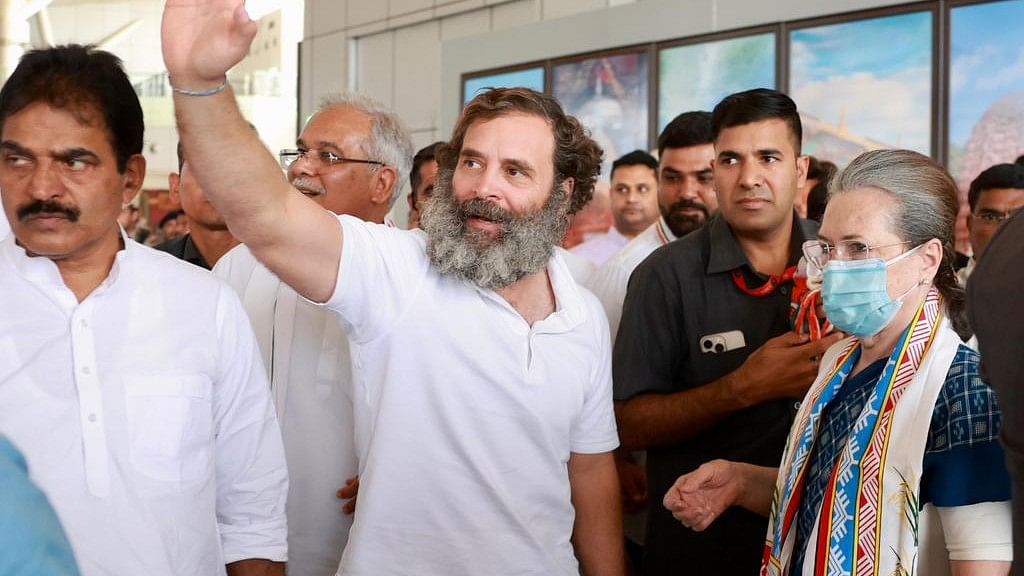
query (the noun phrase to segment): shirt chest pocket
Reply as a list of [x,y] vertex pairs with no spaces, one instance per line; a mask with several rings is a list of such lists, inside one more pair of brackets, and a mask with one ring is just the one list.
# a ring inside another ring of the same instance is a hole
[[126,378],[126,407],[129,426],[130,456],[133,467],[143,475],[159,481],[185,483],[203,479],[209,474],[213,460],[214,441],[213,437],[212,386],[208,378],[200,374],[156,375],[149,374]]

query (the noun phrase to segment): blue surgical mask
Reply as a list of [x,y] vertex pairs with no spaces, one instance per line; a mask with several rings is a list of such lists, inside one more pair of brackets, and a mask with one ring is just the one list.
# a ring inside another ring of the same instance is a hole
[[917,285],[916,285],[894,300],[887,292],[887,270],[889,266],[905,258],[916,251],[919,246],[888,261],[876,258],[851,261],[828,261],[823,272],[822,300],[825,313],[830,323],[841,331],[862,338],[873,336],[886,327],[899,310],[903,300]]

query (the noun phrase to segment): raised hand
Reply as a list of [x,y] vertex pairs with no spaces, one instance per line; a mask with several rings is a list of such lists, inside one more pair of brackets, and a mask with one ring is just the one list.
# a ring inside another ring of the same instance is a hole
[[172,83],[175,87],[196,91],[210,89],[221,84],[227,71],[246,56],[257,30],[257,24],[249,19],[243,0],[166,0],[161,31],[163,57]]

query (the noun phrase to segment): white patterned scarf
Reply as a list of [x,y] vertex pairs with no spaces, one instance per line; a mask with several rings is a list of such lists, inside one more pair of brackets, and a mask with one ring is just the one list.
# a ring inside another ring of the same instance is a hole
[[[892,353],[832,470],[822,504],[807,542],[801,576],[912,576],[917,573],[919,493],[923,457],[934,406],[961,341],[944,316],[942,302],[937,290],[932,288]],[[777,480],[761,574],[765,576],[789,575],[796,532],[796,522],[809,462],[823,411],[836,395],[857,362],[860,340],[852,338],[839,342],[826,352],[818,378],[807,393],[789,435]]]

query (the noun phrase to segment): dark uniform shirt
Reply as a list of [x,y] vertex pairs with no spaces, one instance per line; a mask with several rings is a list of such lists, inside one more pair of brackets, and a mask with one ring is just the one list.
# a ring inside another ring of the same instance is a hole
[[169,253],[180,259],[210,271],[211,267],[199,251],[192,239],[190,234],[186,234],[180,237],[155,246],[156,249]]
[[[789,330],[790,284],[783,284],[772,296],[752,297],[736,287],[730,272],[740,268],[749,287],[761,286],[767,278],[754,272],[726,222],[717,215],[700,229],[655,251],[631,275],[613,355],[614,400],[622,402],[640,394],[678,392],[702,386],[732,373],[764,342]],[[727,511],[703,533],[693,532],[674,519],[659,503],[677,478],[716,458],[777,467],[800,398],[768,402],[735,413],[691,440],[669,447],[647,451],[648,490],[651,503],[643,569],[648,575],[753,575],[758,572],[767,530],[767,519],[736,507]],[[817,223],[795,218],[788,265],[798,264],[802,242],[816,237]],[[708,336],[724,350],[717,352],[702,345]]]

